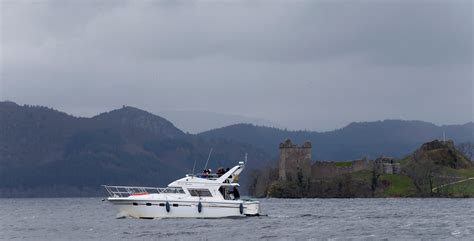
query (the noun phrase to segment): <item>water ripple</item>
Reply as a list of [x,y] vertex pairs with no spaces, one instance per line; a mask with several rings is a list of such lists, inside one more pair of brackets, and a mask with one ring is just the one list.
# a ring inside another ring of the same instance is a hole
[[472,221],[474,214],[474,199],[262,199],[262,206],[268,216],[236,219],[165,219],[143,220],[126,218],[117,220],[115,207],[97,198],[52,198],[50,199],[0,199],[0,240],[116,240],[121,239],[158,240],[253,240],[257,239],[270,240],[375,240],[392,239],[403,240],[424,239],[429,240],[472,239],[474,228]]

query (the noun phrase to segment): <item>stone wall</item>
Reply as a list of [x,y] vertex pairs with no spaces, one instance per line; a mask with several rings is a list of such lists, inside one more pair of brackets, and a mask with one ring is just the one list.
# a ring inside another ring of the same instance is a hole
[[357,160],[352,161],[352,171],[357,171],[364,170],[368,169],[369,165],[368,166],[368,161],[364,158],[365,159]]
[[313,164],[311,168],[311,175],[312,179],[324,178],[329,177],[334,177],[346,173],[356,172],[357,171],[369,169],[369,165],[366,159],[356,160],[351,161],[351,166],[337,166],[337,162],[333,161],[318,161]]
[[312,179],[316,179],[326,177],[333,177],[337,175],[338,175],[338,169],[334,162],[320,161],[318,161],[313,164],[311,168],[311,175]]

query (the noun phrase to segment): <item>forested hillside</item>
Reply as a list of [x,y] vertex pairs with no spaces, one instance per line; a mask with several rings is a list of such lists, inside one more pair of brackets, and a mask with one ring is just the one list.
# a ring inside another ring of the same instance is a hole
[[142,110],[125,106],[120,109],[98,115],[92,118],[77,118],[49,108],[34,106],[20,106],[11,102],[0,102],[0,197],[15,196],[83,196],[104,194],[100,184],[127,185],[165,185],[191,171],[195,160],[198,172],[203,167],[210,149],[214,150],[208,165],[212,168],[231,166],[242,160],[248,151],[250,169],[263,166],[269,161],[268,155],[246,144],[239,144],[228,141],[207,141],[198,136],[185,134],[167,120]]

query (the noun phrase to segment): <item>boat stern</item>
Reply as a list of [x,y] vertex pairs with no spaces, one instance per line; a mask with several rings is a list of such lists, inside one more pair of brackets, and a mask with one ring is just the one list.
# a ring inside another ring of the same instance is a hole
[[243,214],[247,216],[259,216],[261,211],[260,204],[260,202],[258,201],[251,200],[247,200],[243,202],[244,210]]

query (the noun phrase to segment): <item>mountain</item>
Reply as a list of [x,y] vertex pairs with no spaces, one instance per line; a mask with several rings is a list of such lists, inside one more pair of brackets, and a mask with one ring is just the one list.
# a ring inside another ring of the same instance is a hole
[[347,160],[360,158],[365,156],[373,158],[382,155],[397,157],[402,157],[408,154],[423,143],[435,139],[442,139],[444,132],[446,137],[453,140],[457,143],[470,142],[474,142],[474,123],[471,122],[463,125],[452,125],[438,126],[431,123],[419,121],[389,120],[382,121],[352,123],[341,129],[325,132],[299,131],[290,131],[248,124],[239,124],[212,130],[200,133],[198,136],[208,139],[215,139],[226,140],[243,143],[247,143],[264,150],[275,157],[278,152],[278,144],[284,139],[289,138],[296,143],[302,143],[307,140],[311,141],[313,145],[313,151],[312,155],[314,160]]
[[169,121],[163,118],[142,110],[133,107],[123,106],[122,109],[115,110],[97,115],[92,119],[97,120],[122,131],[132,131],[144,132],[142,134],[148,134],[155,135],[159,137],[168,138],[174,138],[172,139],[183,137],[185,134],[181,130],[177,128]]
[[228,126],[233,124],[242,123],[250,123],[258,125],[271,126],[277,126],[276,124],[264,119],[231,114],[220,113],[204,111],[173,111],[170,110],[166,111],[157,111],[158,114],[165,117],[170,120],[177,126],[181,129],[187,132],[194,134],[209,130],[220,127]]
[[249,158],[249,169],[260,167],[266,164],[270,158],[264,152],[249,145],[223,140],[205,140],[199,136],[186,134],[177,128],[168,120],[139,109],[127,106],[89,118],[78,118],[50,108],[37,106],[20,106],[12,102],[0,102],[0,197],[23,196],[78,196],[103,195],[100,184],[119,185],[132,185],[163,186],[190,171],[197,160],[196,168],[199,172],[207,158],[210,148],[214,148],[209,164],[212,169],[222,166],[229,167],[242,160],[247,151]]

